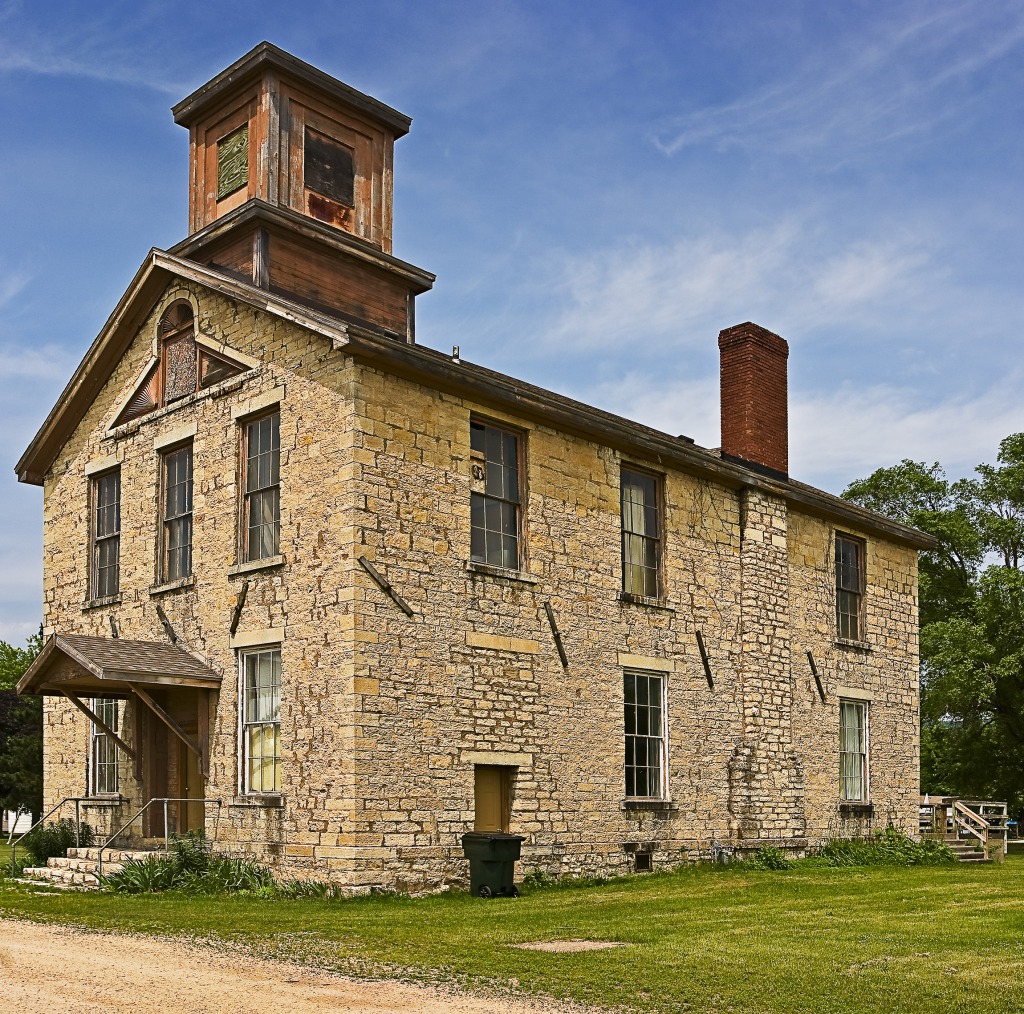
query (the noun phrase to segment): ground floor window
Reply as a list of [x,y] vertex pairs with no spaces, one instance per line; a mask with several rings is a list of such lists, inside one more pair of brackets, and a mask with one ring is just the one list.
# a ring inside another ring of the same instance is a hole
[[852,802],[866,802],[868,798],[867,702],[858,700],[840,700],[840,800]]
[[242,750],[243,792],[253,794],[279,792],[281,787],[280,768],[280,725],[281,657],[280,649],[266,649],[242,654]]
[[[94,723],[91,723],[90,740],[89,793],[94,795],[115,794],[119,792],[119,773],[118,750],[115,740]],[[120,701],[98,698],[92,700],[92,711],[113,733],[120,734]]]
[[627,670],[624,674],[625,774],[626,797],[664,798],[665,793],[664,675],[654,673]]

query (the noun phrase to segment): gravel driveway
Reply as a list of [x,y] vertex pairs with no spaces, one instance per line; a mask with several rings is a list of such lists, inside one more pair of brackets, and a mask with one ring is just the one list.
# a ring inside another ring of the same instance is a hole
[[364,1014],[394,1011],[479,1014],[585,1014],[586,1008],[560,1005],[550,1001],[509,1001],[469,996],[436,988],[412,986],[392,981],[354,980],[286,963],[258,960],[214,949],[162,938],[84,932],[68,927],[0,919],[0,961],[5,1009],[24,1012],[122,1012],[136,1014],[179,1012],[239,1012],[291,1014],[332,1011]]

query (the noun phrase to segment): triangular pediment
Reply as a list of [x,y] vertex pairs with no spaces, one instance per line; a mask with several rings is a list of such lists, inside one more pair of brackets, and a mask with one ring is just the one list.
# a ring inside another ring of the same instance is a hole
[[[15,467],[20,481],[40,485],[62,448],[93,403],[97,392],[107,383],[141,328],[175,280],[187,282],[319,334],[338,349],[348,344],[348,326],[336,318],[184,258],[155,249],[151,251],[34,438]],[[197,382],[218,383],[225,379],[224,371],[238,368],[253,369],[259,362],[199,333],[195,333]],[[124,399],[117,407],[115,418],[119,418],[137,397],[143,414],[152,396],[152,371],[159,358],[156,354],[128,388]]]
[[149,361],[127,397],[120,402],[115,413],[111,429],[144,416],[158,409],[188,396],[213,387],[260,365],[259,360],[202,335],[196,328],[192,308],[186,300],[179,299],[172,302],[161,315],[157,328],[156,344],[157,352]]

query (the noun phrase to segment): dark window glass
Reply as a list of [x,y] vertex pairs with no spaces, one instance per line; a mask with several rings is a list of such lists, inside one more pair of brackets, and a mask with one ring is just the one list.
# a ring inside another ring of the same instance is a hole
[[93,479],[94,514],[93,529],[93,598],[105,598],[117,594],[119,590],[120,493],[120,472],[116,471]]
[[661,798],[664,794],[664,731],[663,696],[664,679],[661,675],[641,672],[625,671],[624,678],[625,776],[626,797],[648,797]]
[[350,207],[354,206],[354,163],[351,149],[307,127],[305,131],[304,166],[304,183],[307,188],[332,200]]
[[245,430],[245,497],[243,527],[244,548],[243,557],[246,562],[265,559],[279,554],[280,506],[280,459],[279,412],[247,423]]
[[484,488],[471,491],[471,560],[509,569],[519,569],[519,537],[521,496],[520,491],[519,436],[492,426],[471,422],[471,448],[474,453],[474,469],[482,469]]
[[164,454],[164,469],[163,566],[162,577],[164,581],[173,581],[190,576],[192,572],[193,451],[189,445]]
[[853,539],[836,536],[836,593],[837,627],[838,637],[860,641],[863,637],[862,609],[863,605],[863,543]]

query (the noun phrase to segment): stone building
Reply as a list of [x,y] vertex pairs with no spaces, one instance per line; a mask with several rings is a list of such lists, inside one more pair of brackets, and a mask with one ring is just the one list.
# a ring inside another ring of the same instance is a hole
[[45,647],[18,689],[45,696],[45,802],[85,796],[84,814],[96,826],[148,838],[201,827],[223,850],[268,861],[281,873],[359,886],[428,884],[466,875],[458,837],[467,830],[505,828],[524,835],[523,865],[555,873],[649,869],[706,855],[718,844],[749,851],[764,842],[799,851],[834,834],[857,833],[887,821],[914,831],[918,804],[917,554],[930,539],[788,477],[785,341],[750,322],[721,332],[722,448],[710,450],[416,344],[414,304],[434,276],[391,255],[392,150],[411,122],[402,114],[264,43],[173,108],[176,121],[190,130],[189,237],[168,251],[152,250],[17,466],[20,480],[44,486]]

